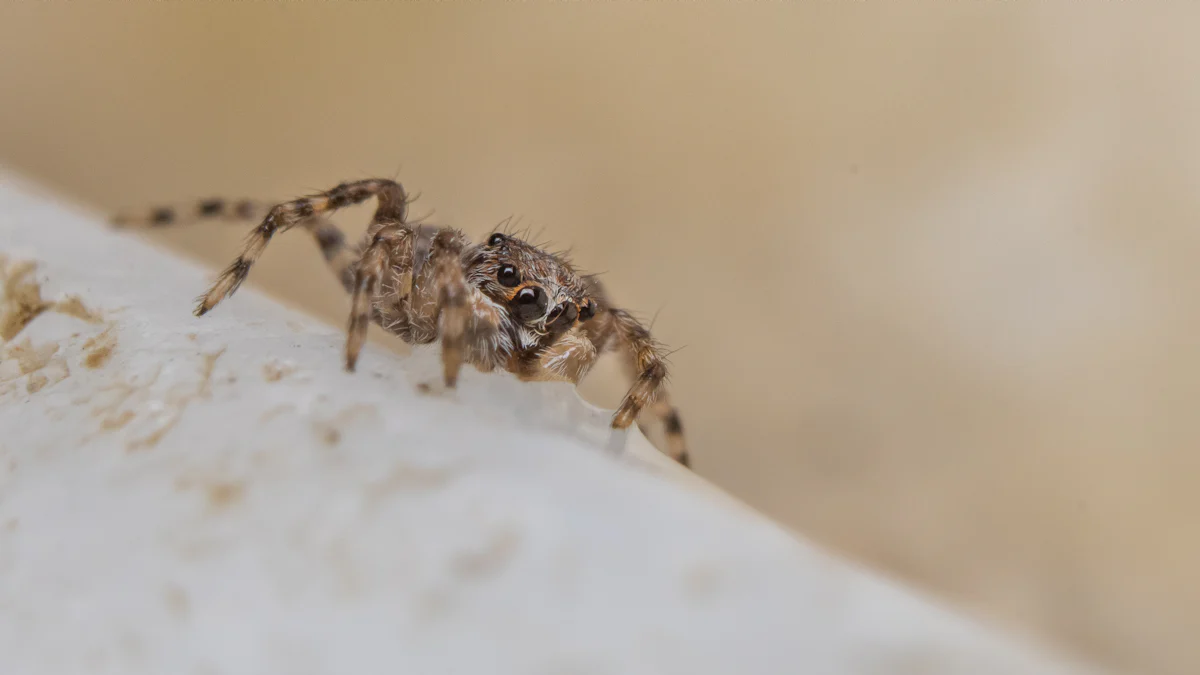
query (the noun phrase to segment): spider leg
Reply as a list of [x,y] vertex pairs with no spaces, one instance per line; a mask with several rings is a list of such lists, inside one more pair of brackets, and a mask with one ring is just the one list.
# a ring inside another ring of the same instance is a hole
[[396,331],[410,341],[421,343],[441,338],[443,377],[447,387],[454,388],[463,363],[468,361],[483,369],[493,369],[504,350],[499,334],[500,313],[481,299],[467,282],[460,256],[467,241],[459,231],[451,229],[413,228],[407,225],[395,224],[377,230],[356,266],[346,349],[346,369],[354,370],[377,301],[386,274],[398,278],[395,300],[405,303],[402,322],[409,324]]
[[229,222],[240,222],[263,219],[271,205],[263,202],[247,199],[231,200],[220,198],[210,198],[196,201],[190,204],[161,205],[139,212],[128,212],[118,213],[110,219],[110,224],[119,229],[137,229],[160,228],[184,224],[192,224],[203,221],[218,220]]
[[452,388],[456,386],[459,371],[470,350],[474,352],[472,361],[488,364],[492,361],[487,353],[499,323],[499,316],[476,311],[475,294],[467,281],[460,258],[465,242],[458,231],[446,229],[437,233],[431,241],[428,264],[433,283],[429,292],[435,294],[438,329],[442,344],[443,377],[447,387]]
[[[263,219],[270,209],[270,204],[244,199],[231,202],[226,199],[212,198],[182,207],[163,205],[138,214],[127,213],[114,216],[112,220],[113,226],[120,229],[141,229],[171,227],[177,225],[189,225],[202,221],[242,222]],[[322,216],[314,216],[297,223],[311,234],[330,269],[348,292],[353,288],[354,278],[352,267],[357,258],[352,248],[346,245],[346,236],[334,223]]]
[[514,355],[512,371],[523,381],[566,381],[578,384],[587,374],[596,361],[598,354],[595,344],[589,339],[586,333],[574,326],[571,330],[563,332],[548,346],[542,349]]
[[366,336],[374,304],[380,292],[384,277],[394,266],[399,268],[400,273],[411,283],[411,260],[412,242],[411,231],[404,224],[394,224],[379,229],[364,249],[357,263],[353,268],[351,290],[352,296],[350,316],[347,327],[347,340],[345,348],[345,366],[348,371],[353,371]]
[[[662,422],[663,430],[667,445],[668,455],[686,467],[690,467],[690,458],[678,409],[669,401],[669,394],[663,390],[649,410]],[[638,426],[641,428],[641,421]]]
[[[406,215],[408,199],[401,185],[394,181],[383,179],[370,179],[341,184],[328,191],[275,205],[269,210],[259,226],[251,232],[241,254],[221,273],[205,295],[199,300],[194,313],[200,317],[215,307],[220,301],[236,292],[273,236],[321,215],[330,213],[347,206],[358,204],[374,197],[379,199],[373,223],[403,223]],[[341,279],[347,279],[350,267],[343,254],[344,238],[338,230],[335,236],[327,230],[324,242],[318,237],[328,259],[336,258],[343,266],[339,272]]]
[[[124,213],[114,216],[111,220],[112,225],[119,229],[150,229],[192,224],[204,221],[222,221],[236,223],[264,219],[272,206],[267,203],[248,199],[232,200],[210,198],[184,206],[161,205],[140,213]],[[323,216],[314,216],[297,224],[310,232],[331,270],[348,293],[352,290],[353,280],[352,266],[358,258],[352,247],[346,246],[344,233],[333,223]]]
[[635,421],[643,410],[647,409],[662,421],[670,456],[685,466],[690,466],[689,454],[683,433],[682,424],[678,411],[671,403],[665,385],[667,370],[660,348],[647,329],[626,311],[610,308],[607,312],[614,338],[608,341],[609,347],[622,353],[628,372],[632,375],[633,383],[613,418],[612,427],[625,429]]

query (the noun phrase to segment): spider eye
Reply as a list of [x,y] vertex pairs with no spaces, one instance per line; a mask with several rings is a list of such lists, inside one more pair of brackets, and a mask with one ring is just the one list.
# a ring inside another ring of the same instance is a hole
[[506,240],[505,234],[497,233],[493,233],[489,238],[487,242],[488,245],[493,247],[498,245]]
[[518,292],[514,299],[516,307],[516,312],[521,319],[531,321],[542,317],[546,310],[548,302],[545,292],[539,287],[532,286],[524,288]]
[[586,303],[579,310],[579,321],[585,321],[589,320],[595,315],[596,309],[596,304],[593,300],[589,298]]
[[520,282],[520,277],[512,265],[504,265],[499,270],[497,274],[497,279],[500,284],[509,287],[516,287]]
[[570,301],[565,301],[554,308],[546,319],[546,325],[568,330],[574,324],[578,315],[578,310],[575,304]]
[[565,308],[562,315],[562,320],[569,324],[574,323],[578,315],[578,311],[576,307],[573,303],[567,302],[569,303],[565,303]]

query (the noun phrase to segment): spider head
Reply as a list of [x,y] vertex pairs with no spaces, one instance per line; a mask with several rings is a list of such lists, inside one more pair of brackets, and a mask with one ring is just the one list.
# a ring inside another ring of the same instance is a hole
[[577,322],[589,320],[596,313],[596,303],[589,295],[588,286],[565,259],[512,236],[497,232],[490,235],[484,244],[476,248],[470,267],[470,281],[492,300],[506,309],[513,321],[543,334],[568,330]]

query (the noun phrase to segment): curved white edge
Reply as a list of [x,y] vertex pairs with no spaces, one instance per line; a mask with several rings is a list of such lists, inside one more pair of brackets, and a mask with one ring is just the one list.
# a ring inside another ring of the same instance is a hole
[[569,385],[520,383],[510,376],[464,372],[458,391],[440,392],[436,349],[405,358],[369,346],[355,375],[341,370],[342,331],[278,305],[248,286],[201,320],[189,312],[212,273],[102,225],[98,217],[0,176],[0,249],[10,282],[0,326],[21,310],[12,296],[32,290],[12,275],[22,261],[33,261],[37,295],[51,307],[0,349],[0,674],[312,673],[629,674],[1067,674],[1084,670],[997,636],[917,595],[820,551],[672,465],[634,431],[622,451],[608,431],[609,412],[584,404]]

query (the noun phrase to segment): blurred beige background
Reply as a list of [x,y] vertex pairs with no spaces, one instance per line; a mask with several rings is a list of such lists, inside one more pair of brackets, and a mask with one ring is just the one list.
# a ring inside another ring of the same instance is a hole
[[[1200,673],[1200,492],[1200,420],[1191,413],[1200,392],[1200,352],[1194,348],[1200,238],[1200,6],[1121,3],[564,3],[560,4],[8,2],[0,5],[0,160],[103,210],[215,195],[289,197],[353,178],[395,174],[422,197],[415,208],[479,236],[510,214],[574,250],[583,267],[603,271],[615,298],[655,321],[657,336],[675,348],[673,382],[700,473],[804,534],[990,619],[1130,673]],[[250,281],[282,299],[342,323],[349,307],[306,236],[276,240]],[[152,239],[216,267],[233,257],[246,228],[216,226],[152,233]],[[623,388],[610,367],[586,387],[593,401],[614,406]],[[362,229],[364,210],[339,221]]]

